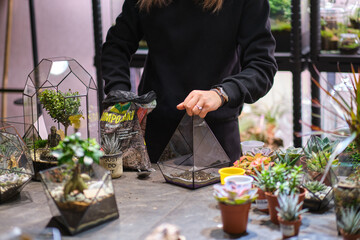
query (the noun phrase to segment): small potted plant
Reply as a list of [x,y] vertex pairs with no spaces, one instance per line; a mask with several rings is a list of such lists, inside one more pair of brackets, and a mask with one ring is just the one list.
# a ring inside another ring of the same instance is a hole
[[292,146],[285,149],[279,149],[276,153],[277,156],[279,160],[283,161],[281,162],[286,162],[291,165],[295,165],[300,158],[302,155],[303,157],[303,149],[301,148],[296,148]]
[[120,178],[123,172],[123,167],[121,153],[120,146],[120,142],[117,137],[115,133],[112,134],[107,134],[102,137],[101,146],[102,151],[103,150],[104,154],[100,159],[100,165],[106,169],[110,171],[112,179],[113,178]]
[[301,214],[307,211],[307,209],[301,209],[303,202],[299,202],[297,194],[291,193],[290,195],[284,194],[280,194],[278,197],[279,207],[276,208],[278,212],[278,220],[280,224],[280,228],[284,239],[299,235],[298,234],[302,219]]
[[114,194],[114,190],[112,186],[110,173],[101,167],[97,165],[102,154],[100,147],[94,139],[82,140],[80,133],[76,133],[67,137],[54,149],[53,154],[57,159],[60,166],[40,172],[42,180],[49,202],[54,218],[64,226],[71,234],[75,234],[91,227],[119,217]]
[[[292,193],[300,194],[299,201],[300,202],[304,201],[305,195],[305,189],[301,188],[301,184],[302,166],[288,166],[284,163],[276,163],[273,167],[269,167],[267,170],[265,169],[258,173],[258,175],[255,179],[255,182],[258,182],[258,186],[265,190],[265,195],[268,202],[268,206],[269,210],[270,218],[273,223],[278,224],[277,214],[276,207],[278,207],[278,202],[277,198],[279,194],[288,194]],[[261,179],[260,185],[259,183],[259,179]]]
[[221,212],[222,219],[223,225],[223,230],[230,234],[242,234],[246,232],[247,227],[249,210],[252,202],[256,199],[257,195],[257,189],[243,189],[237,188],[235,183],[231,181],[227,181],[224,185],[218,184],[214,185],[214,198],[218,201]]
[[344,240],[353,240],[360,239],[360,210],[357,205],[357,207],[352,206],[354,207],[348,208],[346,208],[342,209],[341,214],[341,220],[337,222],[339,228]]

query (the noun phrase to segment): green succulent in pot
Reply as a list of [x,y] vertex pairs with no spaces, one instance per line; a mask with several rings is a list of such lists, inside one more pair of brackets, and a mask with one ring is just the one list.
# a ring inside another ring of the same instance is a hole
[[341,234],[344,236],[354,236],[353,240],[354,239],[360,238],[360,209],[357,207],[353,207],[349,208],[346,208],[342,209],[341,214],[341,220],[337,222],[338,226],[340,229]]

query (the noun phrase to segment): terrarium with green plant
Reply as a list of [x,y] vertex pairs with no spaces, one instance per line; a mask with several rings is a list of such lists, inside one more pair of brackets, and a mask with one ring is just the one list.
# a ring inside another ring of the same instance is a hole
[[27,148],[21,137],[19,135],[14,127],[4,123],[0,121],[0,203],[6,201],[10,199],[20,192],[23,187],[30,181],[32,176],[34,173],[32,161]]
[[[350,132],[348,136],[338,144],[330,157],[327,165],[325,169],[325,174],[329,171],[332,175],[331,179],[333,187],[335,205],[337,220],[341,222],[341,213],[342,209],[360,205],[360,191],[360,171],[357,164],[354,164],[355,161],[350,157],[360,150],[360,68],[357,73],[351,64],[351,72],[349,75],[349,84],[345,84],[348,94],[346,95],[341,94],[336,88],[329,84],[325,87],[321,85],[316,80],[312,81],[329,97],[333,104],[334,108],[328,109],[322,105],[317,100],[313,100],[314,103],[324,108],[338,118],[343,120],[346,124]],[[318,127],[313,126],[314,131],[320,133],[326,132],[334,135],[339,134],[336,129],[334,130],[324,130]],[[352,142],[355,146],[353,152],[344,152],[345,150]],[[333,163],[338,155],[339,164],[335,165]],[[347,157],[346,164],[343,164],[344,160],[343,155]],[[327,90],[329,86],[331,90]],[[325,83],[327,83],[325,78]]]
[[328,186],[323,183],[306,178],[304,178],[304,181],[302,185],[307,191],[305,193],[304,208],[308,208],[311,211],[319,211],[323,209],[328,206],[328,205],[332,199],[332,187]]
[[81,133],[76,133],[68,136],[55,147],[52,153],[57,159],[60,166],[40,172],[49,201],[50,209],[58,209],[52,213],[57,220],[64,224],[71,234],[75,234],[88,228],[114,218],[118,218],[118,213],[112,185],[110,173],[98,165],[99,159],[103,153],[95,139],[81,139]]

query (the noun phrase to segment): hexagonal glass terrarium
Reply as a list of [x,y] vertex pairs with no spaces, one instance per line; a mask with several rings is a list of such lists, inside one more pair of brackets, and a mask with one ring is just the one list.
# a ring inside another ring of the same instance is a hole
[[6,201],[14,196],[22,190],[22,189],[31,178],[34,173],[32,161],[27,148],[24,142],[14,127],[0,121],[0,202]]
[[99,132],[97,89],[95,82],[88,72],[75,60],[70,58],[63,57],[59,58],[43,59],[39,64],[28,76],[23,93],[25,133],[24,138],[30,148],[31,156],[34,162],[35,172],[39,180],[38,172],[44,169],[51,167],[56,166],[56,161],[50,154],[49,148],[55,146],[65,135],[69,135],[78,131],[86,138],[96,138],[98,141],[98,130]]
[[189,188],[194,189],[212,184],[220,181],[220,177],[218,170],[221,168],[230,166],[230,160],[207,124],[204,119],[197,116],[191,117],[185,114],[178,126],[173,135],[159,159],[158,165],[166,181],[170,183]]
[[81,166],[81,176],[84,176],[84,180],[87,187],[82,193],[73,192],[66,197],[64,195],[64,189],[65,185],[70,179],[72,175],[72,168],[65,165],[48,169],[40,172],[50,209],[54,219],[66,230],[72,235],[76,234],[90,228],[119,217],[119,213],[117,207],[112,183],[110,173],[95,163],[90,166]]

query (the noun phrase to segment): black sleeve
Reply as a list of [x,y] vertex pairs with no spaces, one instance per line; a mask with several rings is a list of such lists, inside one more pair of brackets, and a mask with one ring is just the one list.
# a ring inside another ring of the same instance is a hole
[[103,44],[101,61],[102,63],[102,75],[105,82],[104,90],[107,95],[112,90],[120,90],[129,91],[131,88],[129,68],[131,57],[137,50],[139,41],[140,41],[143,35],[139,19],[139,12],[136,4],[136,0],[125,0],[122,10],[122,13],[117,17],[115,25],[110,28],[107,34],[105,43]]
[[277,65],[274,57],[275,45],[275,41],[271,33],[269,17],[269,5],[268,0],[246,0],[240,23],[238,37],[238,42],[240,46],[240,54],[241,72],[232,76],[226,77],[219,86],[222,86],[229,97],[228,105],[231,107],[235,107],[240,106],[244,103],[253,103],[266,94],[272,86],[274,76],[277,70]]

